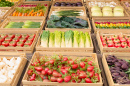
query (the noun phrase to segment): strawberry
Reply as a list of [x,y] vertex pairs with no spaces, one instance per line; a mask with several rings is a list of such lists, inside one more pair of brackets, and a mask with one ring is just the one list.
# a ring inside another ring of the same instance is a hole
[[63,78],[57,78],[57,82],[62,83],[64,81]]
[[108,47],[114,47],[114,44],[112,43],[108,43]]
[[120,43],[116,43],[115,42],[114,47],[119,48],[117,47],[121,47],[121,44]]
[[71,80],[71,76],[66,76],[64,79],[65,82],[69,82]]
[[120,43],[120,40],[119,39],[115,39],[113,40],[114,44],[116,43]]

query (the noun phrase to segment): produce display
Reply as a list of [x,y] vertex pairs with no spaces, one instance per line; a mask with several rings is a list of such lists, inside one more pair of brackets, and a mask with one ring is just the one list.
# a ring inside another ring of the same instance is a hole
[[52,11],[52,14],[51,15],[64,16],[83,16],[84,14],[83,10],[80,11],[76,10],[63,10],[59,11]]
[[4,16],[5,14],[8,10],[0,9],[0,17]]
[[130,29],[130,22],[95,22],[95,24],[96,28],[103,29]]
[[92,47],[91,46],[91,41],[90,36],[88,32],[83,33],[82,31],[78,32],[79,31],[73,31],[69,30],[69,31],[64,32],[58,31],[53,32],[55,33],[48,31],[43,31],[43,32],[41,36],[41,46],[44,47],[58,47],[69,48],[73,48],[71,47],[75,48],[79,48],[77,47],[82,48]]
[[114,83],[123,84],[130,84],[130,60],[122,59],[117,59],[119,58],[114,55],[108,55],[106,59],[109,66],[110,71],[113,79]]
[[109,6],[104,6],[101,11],[101,8],[97,6],[94,6],[91,8],[92,16],[124,16],[124,11],[123,7],[119,6],[117,6],[113,8],[112,8]]
[[23,22],[14,22],[12,21],[8,23],[9,24],[4,27],[5,28],[40,28],[40,23],[42,22],[37,22],[29,21],[30,20]]
[[119,48],[129,48],[130,46],[130,35],[125,35],[119,34],[121,35],[104,35],[100,36],[100,37],[103,47],[107,47],[114,48],[112,47]]
[[57,2],[53,5],[56,6],[60,7],[59,6],[61,7],[63,6],[70,7],[74,7],[72,6],[76,7],[75,6],[79,7],[84,5],[80,2],[75,3],[65,2]]
[[27,47],[31,46],[34,40],[35,36],[35,34],[0,34],[0,47]]
[[50,82],[56,82],[63,83],[61,82],[69,83],[67,82],[78,83],[96,83],[100,81],[100,76],[99,78],[100,71],[97,67],[96,65],[91,59],[87,58],[83,58],[79,59],[80,58],[74,59],[76,60],[69,58],[71,57],[65,57],[61,55],[55,55],[48,57],[49,56],[42,57],[38,59],[39,58],[34,59],[34,61],[29,68],[29,69],[27,73],[29,77],[28,81],[33,81]]
[[[25,5],[21,5],[17,7],[36,7],[38,5],[32,4],[27,4]],[[44,6],[49,6],[46,4],[44,4]]]
[[118,4],[117,3],[113,1],[111,2],[101,2],[93,1],[95,2],[92,1],[87,4],[90,6],[97,6],[102,7],[107,6],[114,7]]
[[44,16],[44,15],[46,11],[47,7],[39,4],[40,5],[38,5],[35,7],[30,8],[22,7],[16,8],[16,9],[11,16]]
[[59,17],[55,15],[51,15],[50,19],[47,21],[47,27],[50,28],[88,28],[88,22],[87,21],[80,18],[72,17],[68,17],[62,16],[64,17]]
[[16,73],[16,71],[18,68],[20,61],[21,63],[21,58],[19,57],[13,57],[10,59],[8,59],[5,57],[1,58],[0,59],[0,83],[2,83],[11,82],[13,78],[15,73]]

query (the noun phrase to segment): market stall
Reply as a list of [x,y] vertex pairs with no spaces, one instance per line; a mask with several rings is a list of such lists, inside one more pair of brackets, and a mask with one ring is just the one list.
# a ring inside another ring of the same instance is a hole
[[118,1],[120,0],[49,0],[45,1],[45,0],[1,0],[0,3],[0,66],[0,86],[130,86],[130,30],[130,1],[128,0]]

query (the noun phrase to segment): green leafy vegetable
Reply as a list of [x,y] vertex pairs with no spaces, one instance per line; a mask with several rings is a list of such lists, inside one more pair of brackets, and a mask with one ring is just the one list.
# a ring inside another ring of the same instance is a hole
[[44,47],[48,47],[49,39],[50,32],[48,31],[43,31],[42,35],[41,36],[41,46]]
[[79,46],[80,48],[84,48],[85,46],[86,38],[85,34],[81,31],[80,32],[80,41]]
[[54,32],[55,34],[55,47],[61,47],[61,43],[62,37],[61,39],[62,36],[61,31],[56,31]]
[[62,38],[61,47],[65,47],[65,32],[62,32]]
[[74,31],[74,42],[73,47],[78,48],[79,46],[79,41],[80,35],[78,31]]
[[87,32],[85,32],[86,40],[85,46],[88,47],[92,46],[91,45],[91,42],[89,33]]
[[54,47],[55,41],[55,34],[54,33],[50,33],[49,40],[49,47]]

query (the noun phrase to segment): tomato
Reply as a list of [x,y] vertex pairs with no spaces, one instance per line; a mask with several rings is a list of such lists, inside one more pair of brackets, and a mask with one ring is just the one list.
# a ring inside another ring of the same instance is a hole
[[80,65],[83,69],[85,67],[85,63],[84,62],[80,62]]
[[74,64],[74,61],[73,60],[69,60],[68,63],[69,64]]
[[34,39],[34,37],[29,37],[28,39],[29,41],[33,41]]
[[30,76],[32,75],[33,71],[34,70],[29,69],[31,70],[28,70],[27,74]]
[[17,46],[23,47],[24,46],[24,42],[19,41],[18,43],[17,41]]
[[27,45],[31,46],[32,42],[33,41],[27,41],[26,40],[25,45]]
[[14,38],[13,41],[18,42],[19,42],[19,38]]
[[56,82],[57,80],[57,78],[52,76],[50,79],[52,82]]
[[51,82],[47,79],[44,79],[43,82]]
[[86,78],[88,76],[86,74],[82,73],[81,73],[79,74],[79,78],[83,79],[81,78]]
[[52,73],[52,70],[48,70],[47,73],[49,75],[53,74]]
[[8,37],[8,35],[6,34],[1,34],[1,37],[4,38]]
[[63,61],[67,61],[68,59],[69,58],[65,57],[64,56]]
[[63,82],[63,78],[59,77],[61,78],[57,78],[57,82],[62,83]]
[[50,60],[49,63],[54,64],[54,59],[52,60]]
[[72,69],[77,69],[78,68],[78,64],[73,64],[72,67]]
[[3,43],[2,41],[2,45],[6,47],[10,46],[9,45],[9,41],[4,41]]
[[91,79],[89,78],[87,78],[85,79],[86,83],[92,83]]
[[12,41],[12,38],[11,37],[7,37],[6,36],[5,41],[10,41],[8,42]]
[[45,65],[46,66],[50,63],[48,62],[46,62]]
[[15,38],[21,38],[23,36],[21,34],[17,34],[16,33]]
[[42,67],[35,67],[35,70],[40,71],[44,70],[43,69]]
[[12,41],[9,43],[9,46],[11,46],[15,47],[16,46],[16,42]]
[[25,44],[26,40],[27,39],[23,38],[18,39],[21,41],[19,42],[24,42]]
[[50,68],[45,68],[45,72],[47,73],[49,69]]
[[89,66],[87,69],[88,73],[89,72],[93,71],[94,67],[95,66]]
[[64,69],[68,71],[71,67],[65,67]]
[[46,75],[48,73],[44,71],[46,70],[42,70],[41,73],[42,75]]
[[87,63],[92,66],[92,63],[94,62],[90,61]]
[[[57,71],[53,71],[53,74],[51,74],[55,77],[59,77],[59,73]],[[61,76],[61,75],[60,74],[60,76]]]
[[96,73],[95,72],[95,78],[96,76],[99,82],[100,80],[100,78],[98,74]]
[[2,42],[6,39],[5,38],[0,37],[0,42]]
[[11,37],[12,39],[16,36],[13,34],[9,34],[8,37]]
[[65,82],[69,82],[71,80],[71,76],[66,76],[64,79]]

